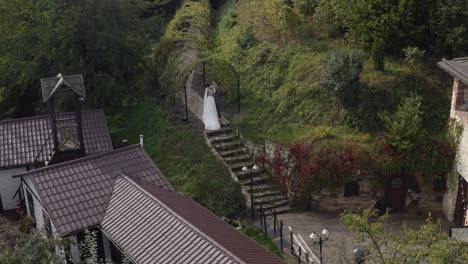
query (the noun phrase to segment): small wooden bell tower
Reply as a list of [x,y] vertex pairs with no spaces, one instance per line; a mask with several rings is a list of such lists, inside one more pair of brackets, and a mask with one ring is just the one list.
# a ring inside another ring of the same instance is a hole
[[59,74],[55,77],[41,79],[41,83],[43,102],[49,105],[51,127],[52,131],[53,146],[53,153],[50,153],[48,164],[54,164],[82,157],[85,155],[81,109],[81,101],[85,100],[86,94],[82,75],[77,75],[63,76]]

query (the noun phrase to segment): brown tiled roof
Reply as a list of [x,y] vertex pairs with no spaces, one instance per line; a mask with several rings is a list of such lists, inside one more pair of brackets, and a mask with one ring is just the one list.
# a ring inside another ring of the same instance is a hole
[[31,171],[21,176],[31,176],[43,203],[59,233],[64,234],[82,229],[88,226],[99,224],[103,217],[109,200],[111,196],[116,177],[116,172],[120,171],[132,175],[138,175],[138,179],[169,190],[175,190],[139,144],[131,146],[54,165]]
[[[0,168],[25,166],[33,163],[37,155],[40,154],[38,162],[43,162],[52,151],[53,147],[53,139],[47,141],[52,132],[50,116],[48,115],[0,121]],[[107,124],[106,118],[102,110],[82,111],[84,144],[86,155],[101,153],[112,150],[113,146]],[[75,113],[59,113],[57,117],[64,118],[74,117]],[[41,152],[43,145],[47,142],[46,149]]]
[[441,59],[443,60],[439,62],[438,61],[438,66],[456,78],[461,80],[466,84],[468,84],[468,57],[463,57],[461,58],[456,58],[452,60]]
[[86,93],[84,85],[84,81],[82,75],[72,75],[64,76],[60,75],[56,77],[46,78],[41,78],[41,86],[43,98],[43,102],[47,102],[63,85],[68,87],[74,91],[79,97],[79,98],[83,99],[86,97]]
[[117,178],[112,197],[101,225],[104,232],[137,264],[162,263],[241,263],[272,264],[284,262],[252,240],[229,225],[206,209],[187,197],[175,192],[169,192],[156,186],[140,182],[125,176]]

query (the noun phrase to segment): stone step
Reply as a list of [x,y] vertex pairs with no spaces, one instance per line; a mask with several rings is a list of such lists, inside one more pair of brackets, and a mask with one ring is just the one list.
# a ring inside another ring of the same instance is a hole
[[[259,175],[252,178],[252,181],[253,185],[261,183],[267,182],[269,179],[268,175],[262,174],[263,175]],[[248,179],[239,180],[239,183],[242,185],[246,186],[250,185],[250,179],[246,178]]]
[[[237,178],[240,180],[249,180],[250,175],[254,176],[252,177],[258,177],[256,176],[263,173],[263,169],[260,168],[260,169],[255,170],[251,169],[244,171],[240,170],[233,173],[237,176]],[[267,175],[266,175],[266,176],[270,177]]]
[[280,206],[266,210],[265,214],[268,215],[272,215],[274,210],[276,210],[276,213],[279,214],[287,213],[291,211],[291,207],[288,205],[282,205],[284,206]]
[[241,171],[245,166],[249,171],[249,169],[253,170],[252,168],[254,165],[255,164],[251,161],[245,161],[247,162],[242,162],[233,164],[228,167],[234,172],[239,171]]
[[228,126],[226,127],[221,127],[220,129],[216,130],[205,130],[205,134],[209,137],[215,136],[216,135],[220,135],[230,133],[234,130],[230,127]]
[[[262,209],[267,211],[271,211],[271,212],[277,208],[287,205],[288,205],[289,202],[288,199],[284,199],[273,202],[267,203],[262,203]],[[256,211],[257,210],[260,210],[260,206],[259,204],[255,204],[255,200],[254,202]]]
[[[276,190],[277,188],[277,187],[270,183],[266,183],[264,184],[258,184],[253,186],[253,188],[252,188],[254,193],[261,192],[269,191],[272,190]],[[244,186],[245,190],[250,193],[250,186]]]
[[282,195],[281,191],[280,191],[277,189],[267,189],[269,190],[257,191],[259,192],[254,192],[254,199],[257,199],[265,197],[278,195]]
[[280,202],[284,200],[288,201],[288,199],[285,195],[281,194],[277,194],[270,196],[262,197],[254,199],[254,203],[259,204],[264,204],[276,203]]
[[224,161],[228,164],[232,164],[242,162],[249,161],[251,158],[252,157],[248,154],[241,154],[239,155],[233,156],[224,158]]
[[246,155],[247,151],[244,147],[240,147],[238,148],[229,150],[219,151],[218,152],[220,156],[224,158],[233,157],[240,155]]
[[224,142],[230,142],[238,139],[238,135],[232,133],[228,133],[230,134],[217,135],[210,137],[209,138],[210,142],[213,144]]
[[218,151],[232,150],[238,148],[243,147],[243,142],[236,140],[238,141],[226,142],[214,144],[213,145],[214,148]]

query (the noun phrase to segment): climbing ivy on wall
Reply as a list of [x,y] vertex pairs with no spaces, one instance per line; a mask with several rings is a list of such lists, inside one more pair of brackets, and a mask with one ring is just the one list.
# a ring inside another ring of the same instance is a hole
[[447,186],[451,189],[455,189],[457,183],[458,177],[458,173],[457,166],[459,162],[460,154],[460,147],[461,137],[463,133],[464,128],[462,124],[457,120],[450,117],[448,125],[448,140],[452,148],[455,153],[455,157],[453,161],[452,169],[449,172],[447,176]]
[[190,71],[193,69],[191,63],[197,59],[195,58],[191,62],[191,56],[196,57],[198,51],[202,51],[208,48],[210,44],[211,32],[211,12],[209,0],[185,0],[169,24],[164,35],[159,43],[154,49],[153,56],[153,60],[157,76],[160,90],[171,98],[181,94]]

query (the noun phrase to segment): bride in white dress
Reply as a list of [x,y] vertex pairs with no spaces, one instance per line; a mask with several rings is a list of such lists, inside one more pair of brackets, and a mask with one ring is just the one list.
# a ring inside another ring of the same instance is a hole
[[202,117],[204,125],[206,130],[216,130],[220,129],[220,123],[219,123],[217,110],[215,100],[213,96],[213,91],[210,87],[205,89],[203,108],[203,113]]

